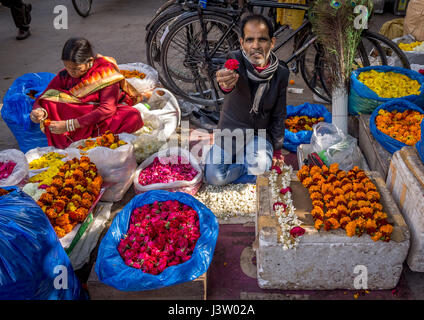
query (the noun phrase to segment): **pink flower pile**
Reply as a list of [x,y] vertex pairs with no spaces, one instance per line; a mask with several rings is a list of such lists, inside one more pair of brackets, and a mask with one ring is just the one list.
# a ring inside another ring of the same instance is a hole
[[9,162],[0,162],[0,180],[2,180],[8,178],[12,173],[16,165],[16,163],[12,161],[7,161]]
[[126,265],[139,269],[146,273],[156,275],[161,273],[168,267],[180,264],[190,259],[200,234],[199,221],[197,212],[190,207],[175,200],[169,200],[164,202],[156,202],[135,209],[131,215],[129,228],[127,233],[118,245],[118,250]]
[[169,183],[182,180],[189,181],[193,180],[198,173],[189,163],[185,164],[183,163],[189,161],[179,156],[174,159],[176,161],[161,161],[157,156],[151,164],[140,172],[139,179],[139,183],[143,186],[158,183]]

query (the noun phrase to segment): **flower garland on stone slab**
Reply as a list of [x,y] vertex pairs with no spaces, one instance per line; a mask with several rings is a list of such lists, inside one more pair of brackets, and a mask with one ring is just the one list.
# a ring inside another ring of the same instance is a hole
[[256,213],[256,185],[252,184],[227,184],[229,185],[221,186],[205,185],[194,197],[205,205],[214,213],[217,218],[227,220],[234,217],[254,217]]
[[300,226],[302,222],[300,221],[295,213],[295,209],[291,195],[292,195],[292,191],[290,187],[291,177],[293,170],[292,166],[282,166],[284,167],[273,166],[269,175],[269,178],[273,209],[278,218],[281,229],[281,234],[280,239],[284,250],[295,249],[300,242],[300,238],[306,231]]

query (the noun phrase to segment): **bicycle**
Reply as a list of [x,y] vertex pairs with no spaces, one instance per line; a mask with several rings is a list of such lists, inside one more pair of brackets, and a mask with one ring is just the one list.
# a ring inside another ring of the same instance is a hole
[[[277,8],[292,9],[307,11],[308,5],[252,0],[244,1],[241,8],[209,6],[204,10],[198,6],[196,11],[184,11],[167,26],[168,32],[162,36],[160,51],[160,64],[163,69],[165,84],[172,92],[192,102],[206,106],[217,106],[224,100],[217,87],[214,74],[222,65],[225,61],[225,55],[229,51],[238,49],[240,32],[238,24],[243,13],[250,13],[256,8],[269,8],[268,16],[272,16]],[[312,33],[311,24],[306,18],[302,25],[285,37],[282,42],[277,44],[273,51],[277,51],[294,38],[293,54],[283,61],[289,68],[291,72],[300,72],[308,87],[318,96],[326,101],[331,101],[331,96],[325,78],[325,58],[323,50]],[[376,33],[366,30],[362,34],[362,40],[358,48],[357,59],[359,67],[371,65],[367,53],[372,45],[372,50],[377,53],[381,64],[387,64],[386,49],[390,50],[399,58],[404,68],[410,68],[407,58],[397,45],[388,39]],[[276,30],[275,34],[277,38],[289,27],[283,26]]]
[[92,4],[92,0],[72,0],[73,5],[75,9],[79,16],[86,17],[90,14]]

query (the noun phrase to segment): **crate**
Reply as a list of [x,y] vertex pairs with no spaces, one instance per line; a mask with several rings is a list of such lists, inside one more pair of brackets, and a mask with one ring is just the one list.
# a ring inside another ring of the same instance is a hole
[[386,183],[393,197],[400,209],[407,224],[408,224],[411,234],[411,245],[407,259],[408,265],[412,271],[419,272],[424,272],[424,165],[419,157],[415,147],[405,147],[394,153],[391,161]]
[[142,291],[121,291],[116,289],[101,282],[96,274],[94,264],[87,282],[87,287],[91,300],[206,300],[207,294],[207,272],[196,279],[192,281],[158,289]]
[[293,201],[298,217],[302,222],[302,226],[306,231],[296,249],[284,250],[279,240],[280,230],[276,216],[272,209],[271,198],[267,176],[258,177],[257,185],[258,199],[258,214],[256,220],[256,238],[257,273],[259,287],[266,289],[301,290],[321,290],[344,289],[356,290],[354,282],[358,274],[354,271],[357,266],[365,266],[368,270],[368,290],[391,289],[396,286],[401,276],[403,264],[408,252],[410,241],[408,228],[384,181],[378,172],[367,172],[368,176],[372,179],[381,195],[381,202],[388,215],[388,221],[394,225],[391,242],[379,241],[375,242],[367,235],[348,237],[342,229],[318,232],[314,227],[314,222],[310,213],[312,206],[308,191],[300,182],[294,172],[291,184]]
[[371,171],[375,171],[379,172],[382,178],[386,180],[389,167],[392,155],[386,150],[380,144],[373,136],[371,132],[370,133],[369,123],[371,115],[363,114],[359,116],[359,146],[363,153],[367,161],[369,167]]

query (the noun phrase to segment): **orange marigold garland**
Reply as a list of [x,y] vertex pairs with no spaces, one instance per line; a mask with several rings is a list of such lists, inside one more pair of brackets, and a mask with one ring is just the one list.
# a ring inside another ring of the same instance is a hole
[[340,170],[336,162],[328,167],[324,166],[321,168],[317,166],[309,167],[305,165],[298,171],[297,175],[302,185],[308,188],[313,205],[313,209],[311,213],[315,222],[314,226],[316,230],[324,229],[328,231],[331,230],[341,228],[345,230],[348,236],[360,236],[364,233],[369,234],[374,241],[390,241],[390,237],[394,227],[388,223],[386,213],[382,211],[383,207],[379,202],[381,197],[375,185],[367,176],[364,171],[356,167],[347,172]]
[[59,170],[61,171],[54,177],[51,187],[50,185],[37,202],[51,222],[58,237],[62,238],[74,228],[76,224],[85,220],[93,203],[100,193],[100,191],[103,181],[102,177],[98,174],[96,165],[87,157],[82,155],[81,159],[75,158],[66,162]]

